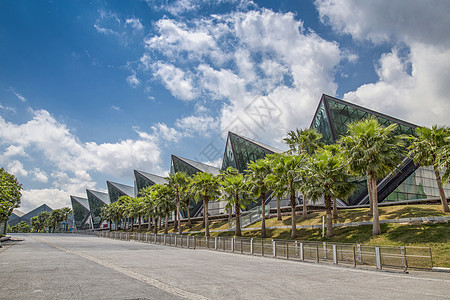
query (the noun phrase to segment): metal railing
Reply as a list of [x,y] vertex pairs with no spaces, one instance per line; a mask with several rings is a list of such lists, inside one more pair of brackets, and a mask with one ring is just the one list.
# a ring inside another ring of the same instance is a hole
[[[240,217],[241,227],[242,228],[246,227],[262,219],[262,206],[258,206],[251,209],[252,210],[242,212]],[[229,224],[230,228],[232,229],[236,227],[236,218],[233,218]],[[268,203],[265,207],[265,211],[266,217],[269,216],[270,212],[270,206]]]
[[358,244],[351,244],[320,242],[311,242],[253,238],[225,237],[211,237],[164,234],[121,232],[98,231],[93,234],[100,237],[129,241],[133,240],[141,242],[193,249],[208,249],[220,251],[293,260],[319,263],[319,262],[348,265],[355,267],[375,267],[379,270],[386,268],[402,269],[405,273],[409,269],[433,269],[432,256],[430,247],[415,247],[381,246]]

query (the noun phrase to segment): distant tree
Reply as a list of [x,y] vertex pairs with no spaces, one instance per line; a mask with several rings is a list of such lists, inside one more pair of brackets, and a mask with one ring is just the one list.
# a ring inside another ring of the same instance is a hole
[[[447,127],[439,127],[435,125],[431,128],[421,127],[416,128],[417,136],[410,136],[411,143],[409,150],[409,155],[418,166],[432,166],[435,174],[435,179],[439,190],[443,212],[450,212],[449,206],[444,191],[440,173],[443,168],[447,167],[447,172],[448,174],[449,159],[448,161],[449,155],[444,153],[449,146],[450,129]],[[448,175],[444,175],[444,179],[448,179]]]
[[50,220],[50,221],[53,226],[53,232],[57,232],[59,223],[63,221],[65,218],[65,214],[63,210],[61,209],[56,209],[51,212],[49,218],[46,220]]
[[379,219],[377,186],[377,178],[383,177],[387,175],[401,163],[405,153],[404,148],[405,144],[404,142],[405,136],[397,135],[394,132],[398,124],[392,124],[387,127],[382,127],[374,116],[357,122],[348,124],[348,128],[347,135],[342,137],[340,141],[344,151],[345,158],[351,172],[363,176],[365,175],[367,179],[368,192],[371,210],[373,217],[373,235],[377,235],[381,233]]
[[30,229],[29,225],[24,221],[21,221],[17,226],[17,232],[26,233],[28,233]]
[[17,180],[15,176],[5,171],[4,168],[0,168],[0,223],[8,220],[14,209],[19,207],[21,202],[21,194],[22,186]]
[[39,226],[40,228],[39,220],[38,216],[33,216],[35,217],[32,217],[30,221],[32,228],[32,229],[35,233],[39,232]]
[[73,212],[71,208],[69,207],[65,207],[61,209],[63,210],[62,211],[64,215],[65,221],[65,232],[69,231],[68,230],[68,217],[73,214]]
[[42,211],[44,212],[40,212],[37,217],[38,217],[39,222],[38,223],[39,227],[38,231],[39,230],[43,231],[45,229],[46,225],[47,222],[45,221],[49,218],[50,214],[46,211]]

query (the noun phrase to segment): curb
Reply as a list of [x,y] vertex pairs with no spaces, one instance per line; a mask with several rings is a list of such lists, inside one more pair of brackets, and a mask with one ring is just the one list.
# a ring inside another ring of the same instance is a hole
[[0,238],[0,242],[3,242],[11,239],[11,236],[10,235],[6,235],[5,237]]
[[433,266],[432,271],[437,272],[443,272],[450,273],[450,268],[440,267],[434,267]]

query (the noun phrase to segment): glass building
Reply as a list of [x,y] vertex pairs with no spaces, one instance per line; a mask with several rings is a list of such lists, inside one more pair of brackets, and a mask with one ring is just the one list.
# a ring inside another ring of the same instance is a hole
[[8,223],[10,227],[14,226],[23,221],[25,221],[30,227],[31,225],[31,218],[32,218],[39,215],[39,213],[46,211],[46,212],[50,213],[54,210],[47,206],[49,205],[43,204],[42,205],[25,214],[22,212],[15,210],[14,210],[12,215],[10,217]]
[[163,184],[167,183],[167,179],[163,177],[142,171],[134,170],[135,184],[135,189],[134,194],[140,196],[138,192],[142,189],[155,184]]
[[107,185],[109,197],[110,202],[112,203],[117,201],[121,196],[125,196],[134,197],[135,195],[135,188],[132,186],[130,186],[122,184],[109,181],[107,181]]
[[[171,155],[171,174],[178,172],[184,172],[190,176],[192,176],[199,172],[203,172],[212,174],[216,176],[220,173],[220,169],[203,163],[198,162],[188,159],[173,155]],[[203,205],[202,201],[195,202],[191,200],[190,204],[189,211],[191,217],[199,216],[202,212]],[[182,212],[182,214],[185,218],[187,216],[187,212]],[[214,210],[214,203],[211,208],[211,212],[215,211]]]
[[248,163],[259,159],[263,159],[266,155],[276,153],[281,153],[281,150],[233,133],[232,132],[228,132],[227,142],[223,158],[222,166],[221,170],[225,170],[230,166],[240,171],[238,172],[245,173],[246,168]]
[[[392,124],[397,124],[396,134],[415,135],[415,131],[416,125],[380,113],[324,94],[321,99],[311,124],[311,128],[315,128],[323,135],[322,140],[325,144],[333,144],[342,136],[346,134],[348,124],[372,116],[376,117],[380,124],[384,126],[388,126]],[[379,202],[434,198],[439,198],[439,193],[432,168],[428,167],[417,167],[410,158],[405,157],[403,162],[398,168],[385,178],[379,179],[377,183],[378,199]],[[346,205],[360,205],[369,203],[366,181],[365,177],[354,178],[356,189],[352,196],[347,199],[343,199]],[[444,191],[448,194],[450,191],[447,186]]]
[[72,207],[75,222],[75,226],[77,230],[86,229],[90,229],[91,224],[90,219],[91,221],[91,218],[88,199],[70,195]]
[[102,223],[101,212],[102,207],[106,205],[109,205],[110,203],[109,195],[107,193],[86,189],[87,196],[88,202],[88,206],[90,210],[92,226],[95,229],[99,228]]

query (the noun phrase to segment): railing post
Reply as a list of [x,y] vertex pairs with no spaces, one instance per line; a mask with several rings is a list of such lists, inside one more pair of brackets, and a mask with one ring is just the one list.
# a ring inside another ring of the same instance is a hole
[[250,250],[252,256],[254,254],[253,239],[254,238],[251,238],[250,243]]
[[357,244],[358,258],[359,263],[362,263],[362,258],[361,245],[359,244]]
[[355,269],[357,265],[356,254],[356,249],[354,245],[353,247],[353,255],[354,265]]
[[332,246],[333,246],[333,260],[334,264],[336,264],[337,266],[338,262],[337,249],[337,247],[334,243]]
[[272,238],[272,244],[273,252],[272,250],[273,256],[274,257],[276,257],[277,253],[276,252],[276,240],[275,242]]
[[193,237],[194,241],[194,250],[196,247],[196,236]]
[[218,241],[217,237],[215,237],[214,244],[214,249],[217,250],[217,247]]
[[190,248],[189,237],[188,235],[186,238],[187,239],[186,244],[187,242],[187,248]]
[[261,255],[264,256],[264,239],[262,239],[261,242]]
[[174,237],[175,241],[174,245],[175,245],[176,248],[177,246],[177,236],[175,235]]
[[376,263],[376,265],[377,269],[381,270],[382,269],[382,265],[381,254],[380,247],[375,247]]
[[299,248],[300,252],[300,258],[303,262],[304,260],[304,247],[302,241],[300,244],[300,250]]
[[231,251],[234,252],[235,248],[235,237],[233,237],[231,241]]
[[323,242],[324,257],[324,259],[327,259],[327,243],[325,242]]
[[164,233],[163,238],[163,242],[165,246],[166,244],[166,236]]
[[400,247],[402,258],[402,267],[404,268],[404,272],[406,272],[408,267],[407,262],[406,249],[403,245],[403,247]]
[[286,242],[286,259],[289,259],[289,251],[288,242]]
[[319,244],[316,244],[316,262],[319,263]]
[[241,241],[240,245],[241,243],[241,255],[243,252],[243,239],[239,240]]

